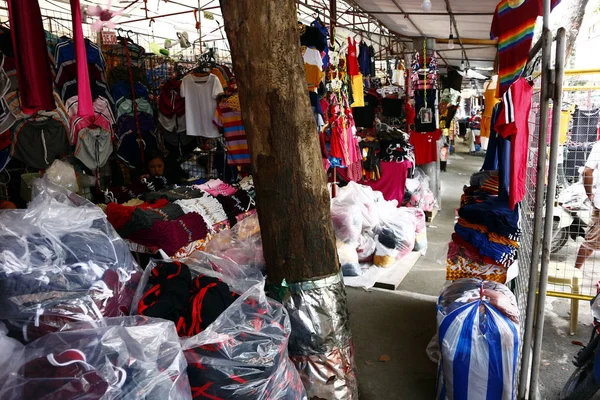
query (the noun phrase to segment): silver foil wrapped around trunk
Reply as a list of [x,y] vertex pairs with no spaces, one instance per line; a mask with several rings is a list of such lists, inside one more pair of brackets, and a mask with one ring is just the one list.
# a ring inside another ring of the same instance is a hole
[[284,300],[284,304],[290,315],[292,330],[289,342],[290,357],[299,372],[309,399],[346,400],[358,400],[358,390],[354,357],[354,350],[349,323],[345,288],[341,274],[321,279],[288,285],[289,295]]

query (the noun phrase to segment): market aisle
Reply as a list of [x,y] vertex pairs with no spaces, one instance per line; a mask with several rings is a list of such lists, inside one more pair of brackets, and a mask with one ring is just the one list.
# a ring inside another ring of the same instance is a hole
[[[463,186],[467,184],[472,173],[478,171],[484,158],[468,155],[466,147],[459,138],[458,153],[449,159],[448,172],[442,174],[442,209],[428,229],[428,255],[420,259],[396,292],[376,289],[369,292],[362,289],[347,288],[352,331],[355,342],[361,400],[410,399],[435,398],[436,376],[436,365],[427,358],[425,350],[436,329],[435,302],[445,281],[445,266],[434,262],[440,256],[445,259],[446,246],[453,231],[455,210],[459,203]],[[383,355],[389,356],[390,360],[386,362],[377,361]]]

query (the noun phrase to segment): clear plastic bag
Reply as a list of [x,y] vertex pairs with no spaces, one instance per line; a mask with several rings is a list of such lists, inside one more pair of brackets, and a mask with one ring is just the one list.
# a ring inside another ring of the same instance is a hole
[[361,211],[361,206],[358,204],[349,204],[333,201],[331,207],[331,216],[336,237],[340,241],[347,243],[357,243],[363,227],[363,219]]
[[432,211],[437,204],[437,202],[430,187],[430,178],[419,168],[415,168],[414,174],[412,179],[407,179],[404,197],[402,204],[408,207],[420,208],[424,211]]
[[343,275],[346,276],[359,276],[362,272],[360,267],[358,255],[355,243],[344,243],[343,241],[337,240],[336,243],[339,261],[341,266]]
[[7,336],[8,330],[4,324],[0,322],[0,382],[4,380],[4,376],[14,369],[21,362],[23,355],[23,351],[24,345],[14,339]]
[[394,207],[389,201],[387,204],[378,206],[381,222],[377,230],[378,238],[378,242],[383,244],[389,248],[393,248],[397,250],[396,258],[401,258],[411,252],[415,246],[416,232],[416,227],[417,223],[415,215],[404,207],[398,208]]
[[56,330],[66,323],[81,320],[99,320],[103,317],[112,317],[128,315],[135,289],[142,273],[133,259],[127,245],[117,234],[100,208],[62,187],[52,183],[45,177],[34,182],[34,197],[26,210],[13,210],[0,213],[0,223],[3,227],[0,233],[0,319],[4,320],[12,336],[24,341],[34,340],[42,335]]
[[188,374],[194,399],[216,398],[244,400],[248,399],[263,400],[272,399],[303,400],[307,397],[299,375],[289,358],[287,348],[290,332],[290,321],[287,313],[282,305],[266,297],[261,282],[243,294],[203,332],[184,341],[182,346],[188,363]]
[[74,167],[70,164],[67,163],[60,160],[55,160],[50,167],[46,169],[45,176],[52,182],[69,190],[73,192],[78,193],[80,189]]
[[349,184],[338,191],[337,195],[332,201],[332,208],[340,206],[342,207],[358,206],[362,217],[362,231],[373,231],[379,225],[380,221],[379,213],[377,210],[378,204],[386,202],[381,192],[373,191],[370,187],[358,184],[354,182],[350,182]]
[[516,362],[518,357],[519,339],[518,311],[515,298],[508,288],[502,284],[474,279],[461,279],[445,287],[438,300],[437,307],[438,333],[441,356],[439,367],[437,398],[454,400],[472,398],[483,399],[492,394],[495,398],[513,399],[515,394]]
[[49,334],[25,347],[22,362],[9,373],[0,390],[0,398],[7,400],[48,398],[65,400],[76,399],[165,399],[180,400],[191,399],[191,391],[186,371],[187,365],[174,325],[168,321],[138,317],[110,318],[104,319],[100,325],[93,327],[86,323],[67,326],[68,330]]
[[205,250],[206,252],[222,258],[228,259],[245,268],[264,273],[266,270],[258,215],[254,214],[246,218],[237,224],[231,229],[224,230],[215,235],[208,243]]

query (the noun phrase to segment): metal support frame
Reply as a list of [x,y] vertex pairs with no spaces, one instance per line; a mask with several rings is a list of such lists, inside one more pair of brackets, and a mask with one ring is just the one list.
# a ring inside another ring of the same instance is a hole
[[530,274],[528,287],[527,306],[525,318],[525,328],[523,337],[521,369],[519,383],[519,399],[526,399],[529,377],[535,308],[538,277],[538,265],[540,261],[540,248],[543,223],[540,208],[544,201],[547,143],[549,103],[549,68],[551,56],[552,38],[549,26],[550,6],[550,0],[543,0],[543,28],[541,40],[542,46],[542,74],[539,135],[538,148],[536,194],[535,199],[536,211],[534,217]]
[[[553,113],[551,142],[546,201],[546,206],[541,266],[540,271],[538,304],[536,318],[535,334],[533,346],[531,384],[528,398],[535,400],[539,398],[538,393],[539,367],[541,360],[542,344],[544,324],[546,295],[548,282],[548,268],[550,261],[550,255],[552,236],[554,200],[556,194],[557,172],[559,138],[562,98],[562,86],[566,47],[566,32],[565,28],[560,28],[557,34],[557,39],[555,65],[555,75],[552,87]],[[549,1],[545,1],[545,7],[550,8]],[[550,59],[546,59],[546,64],[549,68]],[[540,142],[540,146],[546,146],[546,142]],[[541,123],[546,123],[547,119],[544,119]]]

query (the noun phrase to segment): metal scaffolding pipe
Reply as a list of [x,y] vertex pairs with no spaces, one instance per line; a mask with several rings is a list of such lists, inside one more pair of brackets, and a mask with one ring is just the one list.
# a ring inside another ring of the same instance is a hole
[[[529,399],[538,400],[539,370],[541,359],[546,297],[548,282],[548,269],[550,261],[550,255],[552,238],[554,201],[556,193],[557,174],[562,98],[562,87],[566,48],[566,32],[565,28],[559,28],[557,35],[555,66],[555,76],[552,93],[553,107],[553,116],[547,191],[542,255],[539,282],[539,291],[534,340],[533,345],[531,382]],[[540,144],[546,147],[546,140]],[[542,122],[546,124],[547,119]],[[549,0],[544,2],[548,4]],[[550,61],[548,58],[548,66]]]
[[[536,211],[534,215],[531,259],[525,320],[525,328],[523,338],[521,366],[518,395],[519,399],[525,399],[527,395],[530,372],[531,348],[533,337],[533,329],[538,278],[538,267],[540,260],[540,247],[542,235],[542,217],[541,206],[544,202],[545,190],[545,181],[547,144],[549,99],[549,71],[552,41],[552,35],[549,28],[550,0],[543,0],[543,29],[540,41],[542,45],[542,66],[540,104],[538,149],[536,190],[535,205]],[[522,212],[521,217],[528,218]]]

